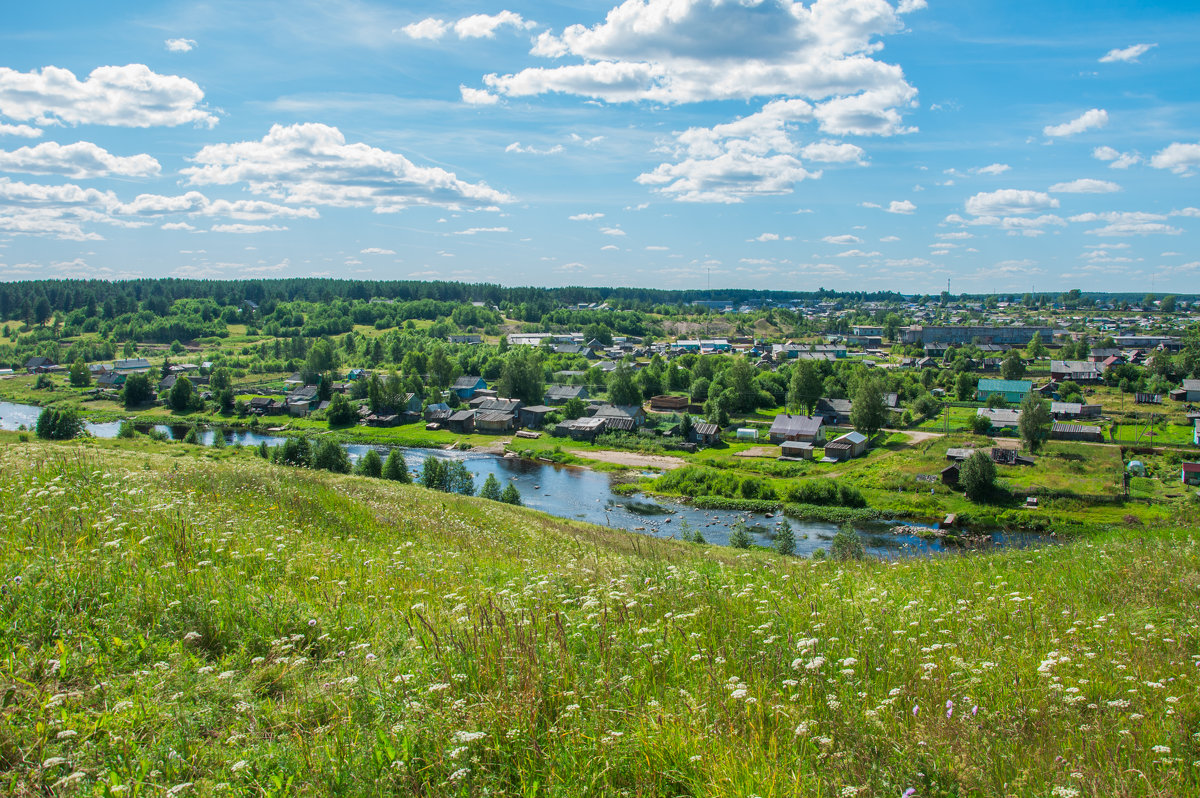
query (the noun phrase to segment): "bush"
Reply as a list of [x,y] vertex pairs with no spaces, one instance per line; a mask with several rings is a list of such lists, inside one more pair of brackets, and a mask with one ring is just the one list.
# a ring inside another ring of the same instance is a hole
[[839,528],[830,545],[830,553],[833,559],[838,561],[859,560],[865,558],[865,549],[859,536],[848,523]]
[[791,503],[825,506],[837,506],[855,508],[866,507],[866,499],[856,487],[839,484],[831,479],[814,479],[800,482],[793,486],[787,491],[786,500]]
[[796,543],[795,536],[790,523],[785,519],[780,522],[775,536],[774,545],[775,551],[781,555],[785,556],[789,556],[795,553],[795,547]]
[[355,473],[361,476],[376,478],[381,478],[383,469],[383,463],[378,453],[373,449],[369,449],[359,461],[354,470]]
[[58,440],[65,440],[73,438],[82,433],[84,428],[83,422],[77,410],[72,407],[66,407],[60,408],[50,407],[44,409],[39,416],[35,428],[36,436],[43,439]]
[[996,474],[995,465],[988,453],[981,451],[976,451],[964,462],[960,472],[959,482],[963,489],[967,498],[976,501],[986,497],[992,491]]
[[135,437],[137,433],[135,426],[131,420],[125,420],[120,423],[117,435],[117,438],[124,439],[131,439]]
[[985,416],[978,414],[972,417],[970,425],[971,429],[974,434],[986,436],[990,434],[992,429],[991,421]]
[[198,428],[194,426],[190,426],[183,439],[183,443],[194,445],[201,445],[201,440],[199,434]]
[[411,478],[404,460],[398,449],[392,449],[382,469],[382,477],[389,480],[405,483],[411,483]]
[[523,504],[519,491],[514,484],[509,483],[501,493],[500,498],[500,502],[519,506]]
[[321,440],[312,456],[312,468],[327,470],[336,473],[349,473],[351,469],[348,455],[343,447],[331,440]]
[[744,521],[739,520],[732,529],[729,541],[730,546],[740,549],[749,549],[751,542],[748,529]]
[[501,497],[501,489],[499,481],[494,474],[489,474],[478,494],[482,498],[494,501],[499,501]]

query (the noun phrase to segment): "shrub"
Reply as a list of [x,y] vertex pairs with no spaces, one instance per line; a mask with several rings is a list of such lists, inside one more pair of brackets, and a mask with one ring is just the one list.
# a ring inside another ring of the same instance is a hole
[[343,447],[331,440],[321,440],[312,456],[311,463],[313,468],[331,471],[337,473],[349,473],[351,469],[348,455]]
[[500,502],[519,506],[523,504],[519,491],[514,484],[509,483],[501,493],[500,498]]
[[382,474],[383,478],[394,481],[405,483],[411,483],[411,478],[404,460],[398,449],[392,449],[383,467]]
[[118,429],[117,438],[124,439],[131,439],[135,437],[137,433],[134,423],[129,420],[122,420]]
[[838,561],[857,560],[863,559],[865,555],[865,549],[859,536],[849,524],[843,524],[835,535],[830,546],[830,552],[833,559]]
[[60,408],[50,407],[44,409],[39,416],[35,428],[36,436],[43,439],[60,440],[72,439],[82,433],[84,428],[82,419],[76,409],[72,407],[66,407]]
[[774,541],[774,548],[777,553],[784,556],[789,556],[795,553],[795,546],[796,542],[794,533],[791,524],[784,518],[780,523]]
[[356,474],[367,477],[378,478],[382,477],[383,463],[377,451],[373,449],[369,449],[358,462],[354,470]]
[[739,520],[732,529],[729,541],[729,545],[735,548],[742,549],[749,549],[751,542],[749,532],[744,521]]
[[964,463],[960,471],[959,482],[969,500],[976,501],[985,497],[992,491],[996,474],[995,465],[990,456],[982,451],[975,451]]

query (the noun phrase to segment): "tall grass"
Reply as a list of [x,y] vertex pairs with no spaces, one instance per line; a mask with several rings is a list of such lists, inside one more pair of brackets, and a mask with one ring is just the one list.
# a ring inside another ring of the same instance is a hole
[[28,444],[0,448],[0,791],[10,794],[495,795],[903,795],[1185,795],[1200,792],[1197,606],[1200,601],[1200,551],[1192,531],[1101,538],[1043,550],[896,562],[818,562],[658,540],[555,519],[521,508],[366,478],[276,467],[243,453],[209,461],[121,450],[118,444]]

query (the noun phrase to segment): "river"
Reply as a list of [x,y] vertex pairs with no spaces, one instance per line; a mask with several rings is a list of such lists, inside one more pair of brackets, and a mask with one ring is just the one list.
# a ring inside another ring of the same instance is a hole
[[[740,521],[747,523],[754,543],[769,546],[780,517],[744,512],[699,509],[638,494],[627,496],[614,493],[612,475],[602,472],[489,454],[436,449],[400,448],[409,470],[418,472],[426,456],[462,461],[474,476],[477,490],[490,473],[504,484],[513,483],[520,491],[524,505],[559,517],[579,520],[665,538],[675,538],[683,522],[701,531],[708,543],[728,545],[731,528]],[[887,530],[893,524],[885,523],[861,525],[856,529],[869,555],[886,559],[960,549],[946,546],[938,539],[924,539],[916,535],[896,535]],[[839,527],[831,523],[790,520],[796,539],[796,553],[807,557],[820,547],[826,549]],[[210,446],[216,434],[222,434],[229,445],[279,445],[286,438],[250,430],[208,428],[201,431],[201,442]],[[0,429],[33,428],[41,411],[40,407],[0,402]],[[1047,544],[1051,538],[1031,533],[993,532],[991,538],[995,547],[1022,548]],[[99,438],[115,438],[121,422],[88,423],[86,431]],[[348,444],[344,445],[353,463],[373,448],[386,459],[389,447]],[[186,425],[154,425],[171,440],[181,439],[190,428]],[[147,425],[138,427],[142,432],[152,429]]]

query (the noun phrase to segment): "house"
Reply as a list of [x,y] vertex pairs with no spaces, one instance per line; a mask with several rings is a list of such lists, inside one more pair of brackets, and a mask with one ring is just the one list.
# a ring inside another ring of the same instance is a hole
[[1090,383],[1099,382],[1103,375],[1103,369],[1100,363],[1085,361],[1072,361],[1052,360],[1051,365],[1051,378],[1057,381],[1071,380],[1077,382]]
[[474,432],[475,418],[476,414],[474,410],[460,410],[450,416],[447,420],[447,428],[452,432],[460,434],[470,434]]
[[781,459],[796,460],[812,460],[814,456],[814,447],[812,443],[808,442],[787,440],[781,444]]
[[347,379],[351,381],[356,381],[360,379],[364,379],[369,376],[367,370],[360,368],[356,368],[350,370],[347,374]]
[[586,387],[578,385],[550,385],[547,389],[545,400],[545,404],[550,405],[562,405],[571,399],[576,398],[583,400],[589,399],[589,394]]
[[953,462],[941,470],[940,474],[941,482],[945,485],[952,487],[957,486],[961,471],[961,463],[957,462]]
[[481,433],[500,434],[514,430],[516,426],[516,413],[500,410],[477,410],[475,414],[475,430]]
[[1006,401],[1015,404],[1021,402],[1025,395],[1032,391],[1032,382],[1023,380],[1009,380],[985,378],[979,380],[976,393],[977,401],[986,402],[992,395],[999,395],[1004,397]]
[[121,374],[109,371],[104,371],[95,378],[95,383],[97,387],[115,389],[121,387],[126,382],[127,374]]
[[1102,409],[1101,405],[1087,405],[1080,403],[1053,401],[1051,405],[1051,414],[1054,419],[1092,418],[1099,417]]
[[482,378],[477,376],[459,376],[450,388],[459,396],[460,400],[469,400],[479,391],[488,389],[488,383]]
[[1200,485],[1200,463],[1183,462],[1181,468],[1181,481],[1190,485]]
[[598,407],[591,417],[605,419],[630,419],[633,423],[633,427],[637,428],[645,425],[645,412],[642,407],[633,405],[625,406],[614,406],[610,404],[605,404]]
[[249,405],[249,412],[254,415],[274,415],[283,412],[284,406],[273,399],[269,397],[255,397],[250,400]]
[[826,424],[834,426],[849,424],[852,407],[851,399],[838,399],[822,398],[817,401],[814,416],[822,416]]
[[949,448],[946,453],[946,459],[954,461],[964,461],[970,457],[976,450],[972,448]]
[[1021,413],[1019,410],[1007,409],[979,408],[976,415],[988,418],[993,428],[998,429],[1017,429]]
[[470,406],[477,411],[496,411],[513,414],[514,416],[523,405],[522,401],[515,399],[503,399],[495,397],[477,397],[470,402]]
[[126,372],[137,371],[145,371],[151,368],[150,362],[144,358],[137,358],[133,359],[121,359],[114,362],[113,370]]
[[517,413],[517,422],[519,426],[534,429],[542,427],[548,414],[554,412],[554,408],[544,405],[536,405],[520,408]]
[[448,342],[453,344],[474,345],[481,344],[483,339],[479,334],[453,334],[448,336]]
[[590,418],[584,417],[578,419],[563,421],[557,425],[551,433],[556,437],[570,437],[575,440],[591,442],[606,429],[605,418]]
[[426,422],[440,426],[444,426],[453,414],[454,411],[445,403],[435,403],[426,407],[423,415]]
[[1053,423],[1051,430],[1050,437],[1055,440],[1078,441],[1100,443],[1104,440],[1100,426],[1062,423]]
[[403,412],[421,414],[422,410],[422,397],[414,393],[405,393],[403,408]]
[[868,439],[859,432],[850,432],[827,443],[824,448],[825,459],[841,462],[858,457],[865,453],[867,449]]
[[1135,393],[1135,404],[1145,404],[1162,405],[1162,397],[1160,394],[1142,393]]
[[718,443],[720,439],[720,430],[717,424],[705,422],[694,422],[686,440],[690,442],[702,445],[712,445]]
[[1200,401],[1200,380],[1190,379],[1182,381],[1182,389],[1185,393],[1185,400],[1191,402]]
[[52,368],[55,364],[51,359],[39,356],[29,358],[25,364],[25,368],[28,374],[44,373]]
[[400,416],[396,414],[378,414],[372,413],[366,417],[365,421],[368,426],[375,427],[393,427],[400,424]]
[[651,410],[657,412],[677,412],[686,411],[690,403],[688,397],[682,396],[658,395],[651,398],[650,403]]
[[769,434],[772,443],[793,442],[805,442],[811,445],[823,445],[825,441],[824,420],[821,416],[812,416],[780,414],[775,417],[772,423]]

